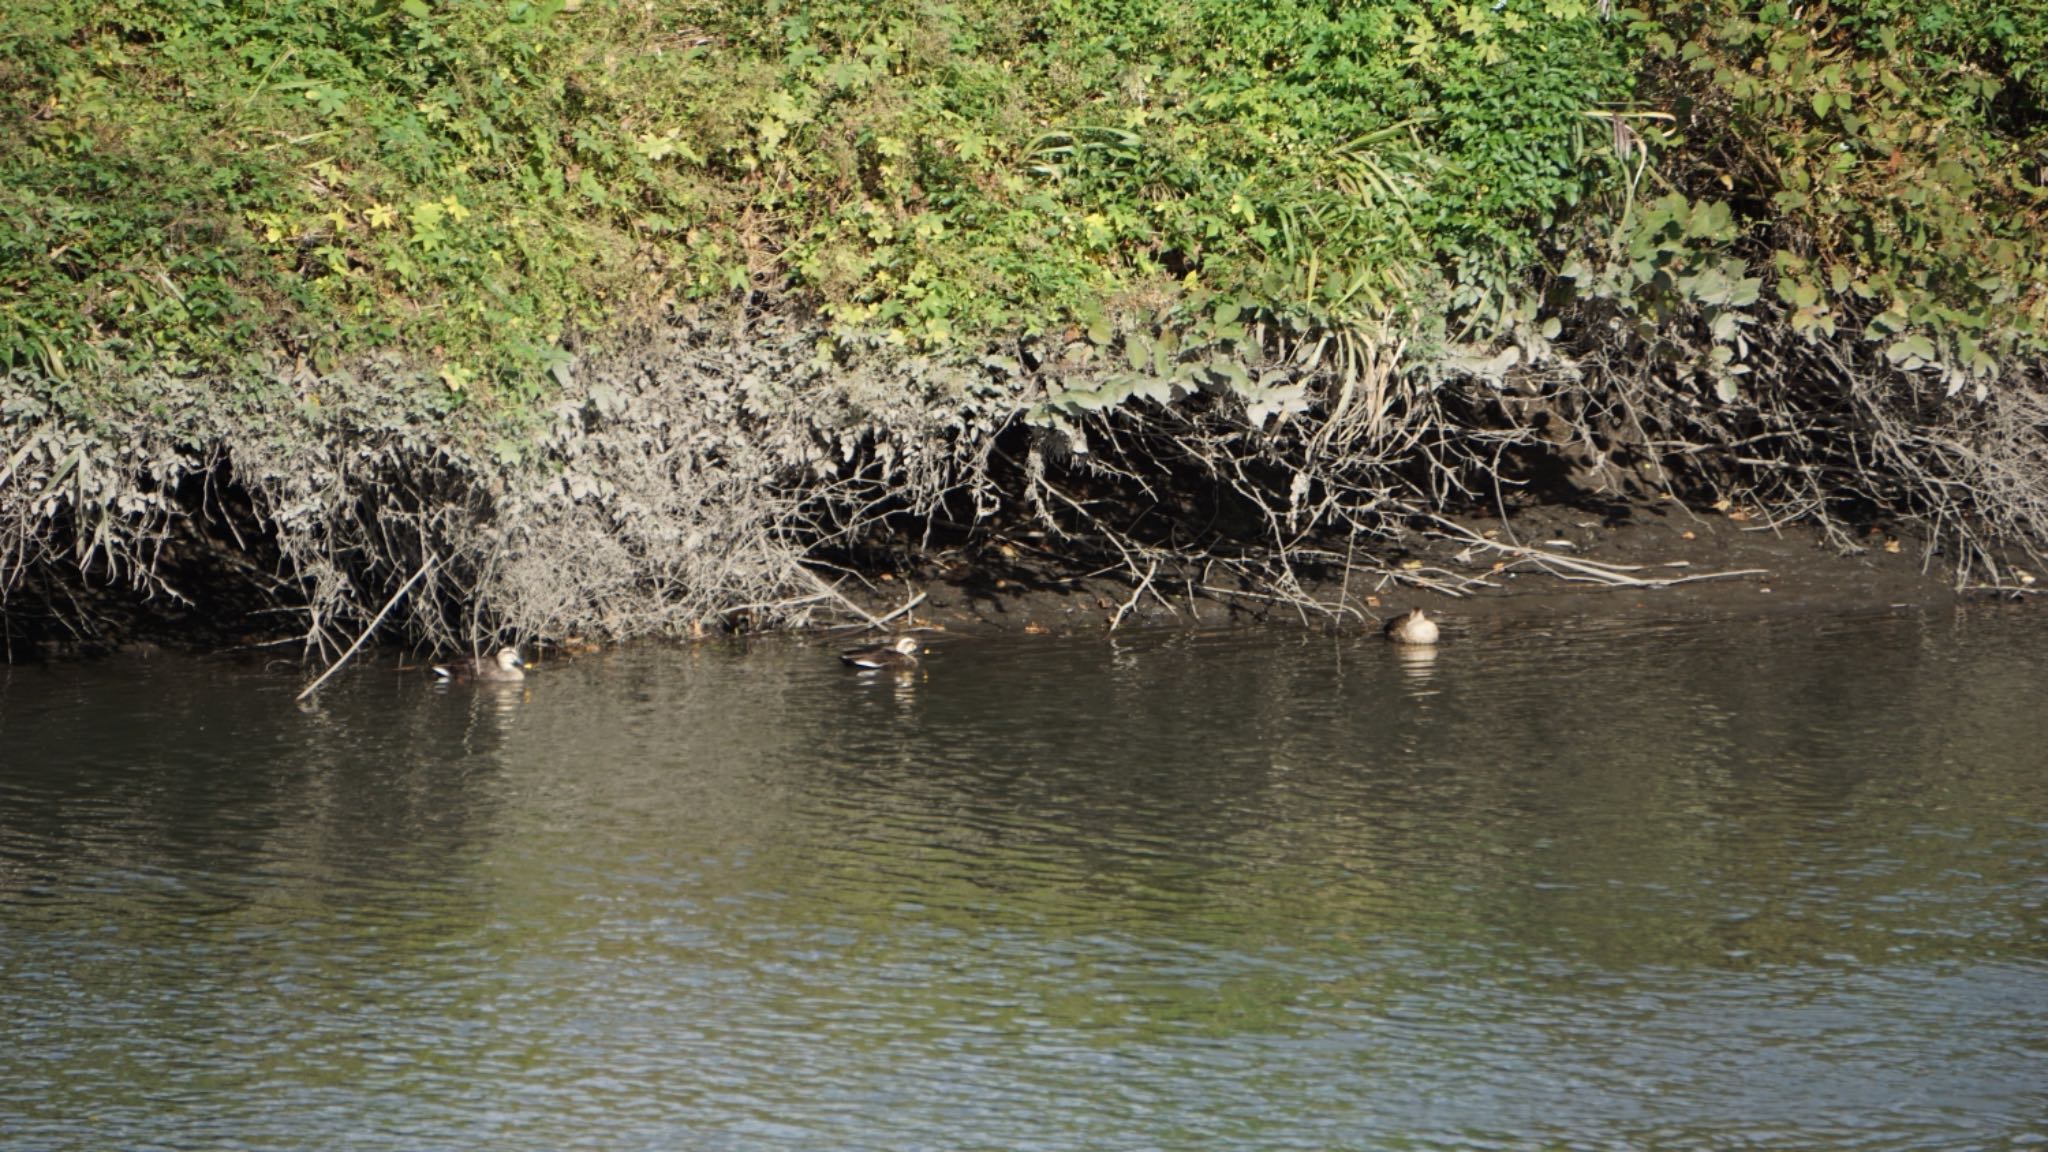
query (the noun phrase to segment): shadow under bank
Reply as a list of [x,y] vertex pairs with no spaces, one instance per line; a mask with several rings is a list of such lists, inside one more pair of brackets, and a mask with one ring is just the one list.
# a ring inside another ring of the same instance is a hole
[[[1452,638],[1489,620],[1822,614],[1941,609],[1963,604],[2033,600],[2032,573],[2015,566],[2010,587],[1957,587],[1948,561],[1905,530],[1868,529],[1849,551],[1805,525],[1773,526],[1761,511],[1700,509],[1663,501],[1597,508],[1565,503],[1537,503],[1506,516],[1447,518],[1356,554],[1352,567],[1301,568],[1284,595],[1271,583],[1232,577],[1200,554],[1163,562],[1149,572],[1075,572],[1055,541],[1034,530],[992,531],[969,549],[908,549],[879,561],[872,557],[838,576],[838,609],[815,620],[809,630],[844,636],[876,620],[866,631],[928,629],[964,634],[1068,634],[1146,628],[1200,628],[1247,625],[1375,631],[1383,620],[1418,605],[1449,621]],[[71,590],[17,589],[0,645],[8,662],[77,658],[152,646],[298,663],[304,645],[256,612],[236,583],[242,576],[209,563],[188,568],[199,594],[179,601],[124,594],[104,585]],[[601,645],[573,635],[527,641],[541,650],[572,653]],[[741,610],[704,633],[755,631],[755,619]],[[90,628],[65,628],[65,609],[92,614]]]

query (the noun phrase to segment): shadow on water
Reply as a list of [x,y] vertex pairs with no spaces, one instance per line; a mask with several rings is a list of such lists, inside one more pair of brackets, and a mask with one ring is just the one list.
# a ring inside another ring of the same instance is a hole
[[1474,626],[1432,654],[1347,637],[1180,633],[1094,640],[954,639],[912,673],[849,674],[823,649],[787,642],[614,653],[543,669],[524,685],[443,690],[389,671],[354,676],[306,712],[289,705],[295,685],[227,664],[162,659],[0,673],[0,1021],[0,1106],[33,1146],[929,1148],[1726,1147],[1953,1147],[2047,1137],[2048,942],[2041,927],[2048,839],[2039,619],[1983,610],[1959,616]]

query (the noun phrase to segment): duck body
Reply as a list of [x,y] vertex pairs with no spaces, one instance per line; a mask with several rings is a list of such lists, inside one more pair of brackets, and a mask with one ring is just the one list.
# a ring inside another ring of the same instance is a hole
[[916,666],[919,662],[916,654],[921,646],[915,638],[905,636],[890,644],[859,648],[846,651],[840,654],[841,661],[851,667],[867,670],[886,668],[906,668]]
[[474,658],[432,667],[432,672],[444,682],[474,681],[489,682],[517,682],[525,679],[525,662],[516,648],[509,647],[501,650],[491,659]]
[[1417,646],[1434,646],[1439,638],[1439,627],[1422,608],[1415,608],[1388,621],[1383,630],[1387,639],[1398,644]]

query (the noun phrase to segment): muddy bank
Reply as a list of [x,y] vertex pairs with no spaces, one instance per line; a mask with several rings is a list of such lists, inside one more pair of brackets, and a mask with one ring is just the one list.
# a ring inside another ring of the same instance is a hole
[[1516,510],[1507,517],[1457,516],[1446,526],[1406,532],[1385,552],[1386,563],[1374,572],[1305,583],[1296,598],[1276,597],[1270,589],[1229,589],[1201,583],[1200,567],[1155,576],[1149,589],[1120,574],[1063,578],[1032,538],[996,546],[992,565],[971,570],[942,556],[870,576],[857,597],[863,608],[891,627],[927,628],[951,634],[1022,633],[1074,634],[1140,627],[1208,627],[1241,624],[1368,630],[1400,610],[1420,606],[1442,616],[1452,636],[1491,621],[1567,617],[1655,618],[1690,615],[1832,614],[1886,610],[1928,611],[1972,603],[2033,600],[2035,586],[1957,588],[1940,556],[1909,530],[1866,528],[1855,551],[1843,551],[1808,525],[1774,526],[1754,509],[1691,509],[1674,500],[1601,509],[1550,503]]
[[[1167,628],[1270,627],[1370,633],[1401,610],[1421,606],[1442,620],[1448,642],[1555,619],[1651,619],[1944,611],[1975,604],[2037,604],[2033,572],[2016,567],[2009,585],[1957,587],[1942,557],[1909,529],[1868,527],[1849,551],[1809,525],[1774,526],[1758,509],[1693,508],[1669,500],[1600,508],[1558,503],[1521,507],[1505,516],[1464,515],[1378,542],[1376,559],[1351,574],[1308,580],[1281,596],[1272,585],[1208,583],[1198,562],[1155,573],[1149,585],[1123,571],[1076,574],[1041,533],[1022,526],[965,549],[914,551],[867,572],[836,574],[841,611],[816,622],[819,644],[855,643],[863,636],[898,631],[967,637],[998,634],[1073,635]],[[89,644],[46,642],[14,658],[90,655],[140,645],[293,657],[291,646],[256,634],[223,638],[211,630],[180,630],[176,618],[131,616],[134,626]],[[614,642],[617,638],[571,633],[528,639],[541,660],[571,659]],[[715,628],[698,629],[672,638],[701,640],[761,629],[741,612]],[[410,663],[406,647],[386,642],[383,662]]]
[[[264,650],[324,667],[362,637],[423,651],[487,650],[503,643],[569,647],[771,630],[829,630],[870,621],[1033,631],[1257,620],[1364,629],[1393,608],[1418,604],[1470,619],[1596,588],[1590,611],[1885,606],[1969,593],[2030,595],[2048,519],[2048,474],[2031,465],[2042,437],[2017,400],[1966,428],[1935,412],[1904,445],[1973,443],[1932,465],[1870,448],[1907,425],[1895,404],[1817,418],[1777,456],[1741,423],[1669,439],[1645,413],[1684,408],[1685,395],[1653,379],[1559,377],[1560,357],[1509,372],[1439,361],[1387,379],[1377,406],[1361,417],[1343,377],[1271,357],[1254,367],[1293,398],[1285,409],[1247,400],[1224,373],[1101,410],[1047,404],[1131,379],[1077,333],[1019,344],[1019,355],[942,363],[885,349],[821,358],[816,326],[798,314],[681,320],[573,360],[554,406],[524,415],[444,408],[446,388],[393,362],[327,375],[285,364],[243,408],[218,405],[207,383],[164,377],[135,409],[89,411],[28,391],[0,409],[0,637],[9,659],[108,649],[139,640],[187,648]],[[1797,425],[1815,396],[1787,385],[1771,419]]]

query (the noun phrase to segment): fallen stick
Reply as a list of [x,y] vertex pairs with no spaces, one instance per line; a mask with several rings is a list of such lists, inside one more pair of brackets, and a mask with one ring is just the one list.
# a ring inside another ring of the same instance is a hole
[[1592,581],[1615,587],[1641,588],[1664,587],[1682,583],[1748,576],[1769,576],[1768,569],[1748,569],[1696,574],[1679,577],[1635,577],[1626,575],[1625,571],[1641,571],[1641,566],[1610,566],[1588,561],[1578,561],[1548,553],[1518,549],[1526,558],[1546,567],[1552,564],[1581,574]]
[[[1450,573],[1458,578],[1457,586],[1423,576],[1420,569],[1412,570],[1387,569],[1383,567],[1375,570],[1383,577],[1379,588],[1384,588],[1388,580],[1428,589],[1451,598],[1464,598],[1468,595],[1463,589],[1475,584],[1488,587],[1494,587],[1482,576],[1462,576],[1455,573]],[[1436,571],[1449,571],[1440,568]]]
[[1673,578],[1660,578],[1641,581],[1644,586],[1663,587],[1692,582],[1747,576],[1767,576],[1771,573],[1766,569],[1746,569],[1691,575]]
[[909,613],[917,606],[925,601],[927,594],[923,592],[918,592],[903,605],[895,610],[875,620],[875,626],[880,626],[897,617]]
[[860,609],[835,593],[834,597],[863,617],[863,623],[836,626],[832,631],[843,631],[855,629],[880,629],[890,621],[911,611],[926,599],[928,593],[918,592],[902,606],[880,617],[874,616]]
[[834,601],[851,613],[862,618],[865,624],[845,625],[839,628],[880,627],[882,622],[850,600],[808,567],[799,566],[799,570],[805,573],[823,597]]
[[1129,599],[1119,606],[1110,624],[1109,631],[1116,631],[1124,618],[1142,598],[1146,591],[1150,589],[1152,581],[1158,570],[1159,561],[1155,558],[1137,587],[1135,587]]
[[310,684],[294,698],[295,703],[303,700],[315,691],[346,663],[383,621],[399,600],[436,564],[436,558],[430,553],[416,572],[392,596],[350,647],[333,662],[322,675]]
[[1549,551],[1517,545],[1509,545],[1490,540],[1448,520],[1431,517],[1438,523],[1455,532],[1459,538],[1469,541],[1473,547],[1482,547],[1531,561],[1546,567],[1553,566],[1580,573],[1582,579],[1618,587],[1661,587],[1705,580],[1769,574],[1767,569],[1746,569],[1694,575],[1676,578],[1634,577],[1625,573],[1643,571],[1646,566],[1610,564],[1576,558]]

